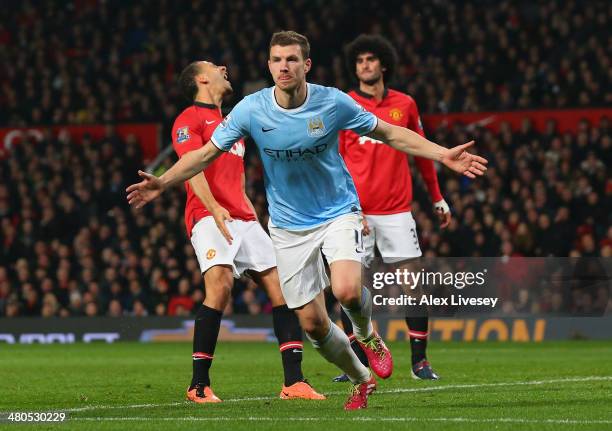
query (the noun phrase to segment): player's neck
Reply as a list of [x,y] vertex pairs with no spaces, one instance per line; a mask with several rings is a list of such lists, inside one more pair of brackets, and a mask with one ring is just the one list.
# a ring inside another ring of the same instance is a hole
[[384,92],[385,88],[382,78],[373,84],[368,84],[362,81],[361,80],[359,86],[361,92],[365,93],[371,96],[376,100],[382,100],[384,97]]
[[296,88],[289,91],[282,90],[275,86],[274,92],[274,96],[278,105],[285,109],[291,109],[296,108],[300,106],[304,103],[308,93],[307,84],[305,80],[301,85]]
[[223,96],[222,94],[214,94],[210,92],[204,92],[200,91],[195,98],[195,102],[198,102],[207,104],[211,104],[216,106],[220,109],[222,104]]

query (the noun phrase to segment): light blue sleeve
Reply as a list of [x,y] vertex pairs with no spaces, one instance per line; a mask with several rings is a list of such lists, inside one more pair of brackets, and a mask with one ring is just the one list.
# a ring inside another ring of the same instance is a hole
[[250,135],[250,107],[251,103],[249,98],[243,98],[216,128],[211,138],[212,143],[221,150],[226,152],[230,150],[234,144],[240,139]]
[[373,131],[377,125],[377,117],[373,114],[367,111],[353,99],[346,94],[336,89],[336,102],[338,125],[338,130],[351,130],[360,135],[364,135]]

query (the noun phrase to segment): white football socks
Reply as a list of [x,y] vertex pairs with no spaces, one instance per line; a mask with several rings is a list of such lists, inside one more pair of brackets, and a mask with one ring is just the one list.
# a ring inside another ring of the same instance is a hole
[[316,350],[326,359],[340,368],[348,377],[353,384],[363,383],[369,380],[371,375],[367,367],[362,364],[352,349],[348,338],[344,332],[335,324],[330,319],[330,329],[327,335],[322,339],[317,341],[308,336]]
[[371,295],[368,289],[364,287],[362,287],[361,303],[359,307],[350,308],[350,309],[342,305],[343,309],[351,321],[353,328],[353,332],[356,338],[361,341],[369,337],[373,332],[373,327],[371,319],[372,309],[372,300]]

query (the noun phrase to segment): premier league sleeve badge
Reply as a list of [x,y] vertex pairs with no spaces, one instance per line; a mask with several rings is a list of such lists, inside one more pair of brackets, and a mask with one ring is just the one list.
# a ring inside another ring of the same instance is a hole
[[189,128],[190,127],[186,126],[177,129],[177,143],[180,144],[190,139]]

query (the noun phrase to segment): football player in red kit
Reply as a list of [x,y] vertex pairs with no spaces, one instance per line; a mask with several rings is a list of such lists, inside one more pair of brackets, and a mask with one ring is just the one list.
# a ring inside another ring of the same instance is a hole
[[[222,155],[209,166],[205,173],[201,172],[185,183],[187,198],[185,213],[185,223],[204,278],[205,300],[196,313],[193,343],[193,377],[187,392],[187,399],[197,403],[218,402],[222,401],[212,392],[209,373],[219,332],[222,313],[229,301],[234,279],[247,272],[267,292],[272,304],[274,330],[280,346],[285,380],[279,396],[284,399],[326,399],[310,386],[302,374],[302,330],[294,311],[288,308],[281,292],[272,242],[259,223],[253,206],[246,194],[243,160],[245,149],[244,140],[234,143],[230,151]],[[179,78],[182,93],[194,104],[182,112],[176,119],[172,130],[173,146],[178,156],[200,148],[208,141],[218,124],[223,121],[220,109],[223,97],[232,91],[225,67],[199,60],[184,68]]]
[[[350,131],[342,131],[340,142],[340,151],[354,180],[365,217],[364,230],[364,244],[366,248],[366,265],[373,257],[376,246],[385,264],[397,264],[421,256],[415,222],[411,214],[412,182],[407,155],[366,136],[360,136]],[[424,136],[416,102],[409,95],[390,89],[384,84],[392,78],[397,62],[397,54],[389,42],[381,36],[361,35],[346,47],[346,63],[360,84],[357,89],[348,93],[359,104],[386,122],[408,128]],[[406,318],[412,353],[412,376],[418,379],[438,379],[437,375],[432,369],[426,357],[426,349],[428,334],[428,324],[427,309],[410,311],[411,316]],[[451,216],[449,208],[441,194],[433,161],[415,156],[414,161],[424,180],[442,228],[448,226]],[[350,321],[342,315],[345,330],[351,339]],[[367,360],[360,351],[358,343],[352,343],[353,347],[363,361]],[[338,376],[335,381],[344,381],[344,376]]]

